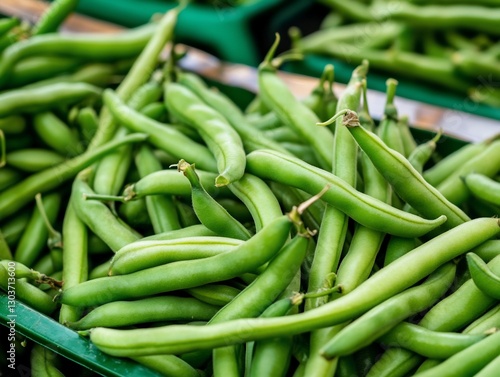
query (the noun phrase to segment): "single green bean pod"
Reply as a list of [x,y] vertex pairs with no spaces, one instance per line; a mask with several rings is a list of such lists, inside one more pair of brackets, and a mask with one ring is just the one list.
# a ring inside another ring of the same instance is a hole
[[235,181],[243,176],[245,169],[245,152],[241,138],[239,135],[222,114],[215,110],[205,103],[194,93],[188,88],[176,83],[168,83],[165,87],[165,103],[170,113],[181,121],[195,128],[199,133],[217,160],[218,175],[215,181],[215,186],[223,186]]
[[484,293],[496,299],[500,299],[500,276],[491,271],[486,263],[478,256],[471,252],[466,255],[468,268],[473,281],[480,290]]
[[223,236],[245,240],[250,237],[250,232],[239,222],[233,217],[216,201],[208,193],[204,188],[195,170],[194,166],[181,159],[177,165],[177,169],[188,179],[191,185],[191,196],[193,208],[200,222],[218,234]]

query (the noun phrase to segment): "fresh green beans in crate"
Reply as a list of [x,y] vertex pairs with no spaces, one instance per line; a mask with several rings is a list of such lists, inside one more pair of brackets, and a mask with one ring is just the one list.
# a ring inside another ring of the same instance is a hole
[[[469,145],[442,135],[415,168],[408,160],[417,143],[435,138],[430,132],[409,128],[392,103],[396,87],[389,79],[385,116],[376,127],[366,103],[368,60],[356,69],[347,90],[336,98],[330,90],[315,90],[307,100],[298,100],[277,73],[279,59],[273,59],[274,46],[260,67],[259,89],[252,106],[240,108],[234,104],[241,101],[158,57],[177,17],[171,12],[156,27],[164,30],[152,33],[124,76],[115,86],[106,85],[92,100],[67,104],[47,102],[6,108],[2,128],[8,152],[5,167],[0,168],[3,185],[0,193],[1,323],[8,324],[9,296],[15,281],[19,334],[45,346],[45,350],[29,345],[23,361],[31,364],[33,371],[68,371],[71,367],[63,356],[104,375],[227,376],[256,375],[342,375],[346,372],[362,375],[440,373],[453,363],[453,371],[489,373],[495,364],[498,295],[500,236],[498,203],[481,194],[497,182],[500,164],[494,157],[498,143],[495,139]],[[124,174],[115,180],[119,195],[95,192],[96,174],[114,175],[115,171],[96,168],[107,153],[125,143],[132,143]],[[43,168],[8,157],[32,148],[59,153],[65,161]],[[153,119],[133,106],[133,93],[150,85],[162,91],[150,101],[163,109]],[[265,117],[275,119],[266,127],[281,127],[295,138],[268,140],[256,125]],[[328,232],[341,231],[334,260],[322,265]],[[9,142],[19,137],[18,127],[31,137],[29,147]],[[42,231],[35,245],[25,246],[35,226]],[[0,64],[5,69],[22,56],[11,53]],[[63,132],[58,136],[46,131],[52,120]],[[459,178],[460,201],[456,202],[456,190],[445,189]],[[54,240],[61,229],[62,244],[43,245],[48,240]],[[28,89],[15,87],[6,90],[0,97]],[[319,117],[329,105],[330,120]],[[44,323],[40,328],[29,327],[30,321]],[[65,339],[56,348],[54,334]],[[39,35],[31,37],[30,44],[37,46]],[[480,177],[471,174],[475,167],[482,172]],[[35,211],[35,195],[42,193]],[[68,141],[68,150],[56,136]],[[268,360],[280,359],[279,368]],[[65,82],[62,72],[53,77]],[[290,149],[290,140],[301,147]],[[305,159],[304,146],[312,152]],[[95,59],[82,53],[80,59]],[[60,37],[71,45],[71,37]]]

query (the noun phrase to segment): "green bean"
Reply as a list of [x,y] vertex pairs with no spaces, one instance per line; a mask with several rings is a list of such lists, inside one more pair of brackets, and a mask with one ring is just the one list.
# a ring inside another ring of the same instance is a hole
[[[468,269],[473,280],[476,286],[484,293],[494,298],[499,299],[500,295],[500,276],[491,271],[486,263],[480,257],[470,251],[466,256],[467,261]],[[500,256],[495,258],[500,259]]]
[[[190,196],[191,192],[191,187],[188,179],[174,169],[165,169],[148,174],[136,182],[129,185],[125,188],[123,200],[127,201],[149,196],[154,195],[163,195]],[[197,169],[196,171],[200,179],[201,183],[208,193],[214,197],[226,197],[231,194],[226,187],[221,187],[217,188],[212,184],[217,174],[207,171]]]
[[13,185],[17,183],[21,180],[23,176],[22,173],[17,170],[13,169],[9,167],[3,167],[0,171],[0,190],[2,191]]
[[483,339],[459,352],[448,358],[438,365],[428,370],[418,374],[419,377],[429,376],[455,376],[453,377],[474,375],[487,365],[498,356],[498,349],[500,346],[500,331]]
[[23,87],[25,89],[33,89],[42,87],[48,85],[52,85],[60,83],[86,83],[100,88],[104,88],[109,85],[113,85],[121,75],[119,62],[115,64],[107,63],[90,63],[83,65],[77,70],[75,72],[57,76],[28,84]]
[[[163,14],[153,34],[148,37],[146,44],[128,72],[116,89],[117,98],[126,103],[132,95],[140,86],[148,81],[158,62],[158,58],[166,43],[171,41],[181,6],[171,9]],[[92,140],[90,144],[91,149],[95,148],[110,140],[113,136],[116,130],[117,126],[116,120],[112,117],[108,108],[109,104],[104,104],[106,105],[101,112],[98,131]]]
[[56,353],[48,349],[41,345],[36,343],[31,350],[30,357],[31,376],[36,377],[64,377],[64,374],[59,370],[57,366],[57,362],[59,357]]
[[400,129],[399,131],[401,136],[404,147],[405,154],[404,152],[405,157],[409,157],[414,150],[418,146],[412,134],[410,129],[408,116],[402,114],[399,118],[398,125]]
[[325,46],[331,43],[355,43],[361,48],[366,48],[366,44],[371,37],[375,35],[385,38],[390,37],[395,38],[402,30],[401,25],[390,21],[382,23],[369,21],[367,22],[360,22],[344,25],[330,29],[323,29],[317,30],[303,37],[297,36],[292,37],[292,40],[298,37],[294,42],[294,48],[304,53],[312,53],[323,54]]
[[486,365],[479,371],[474,375],[477,377],[493,377],[497,374],[500,367],[500,356],[497,356]]
[[[164,195],[157,195],[155,196],[149,196],[145,197],[148,214],[152,224],[155,233],[160,233],[175,229],[179,229],[180,225],[174,202],[172,196]],[[143,145],[140,148],[135,157],[135,163],[141,177],[142,178],[156,171],[162,171],[162,166],[149,146]]]
[[15,261],[11,259],[10,260],[4,259],[0,263],[6,270],[10,272],[14,272],[15,279],[25,279],[36,285],[47,284],[52,288],[61,287],[63,283],[54,279],[38,271],[28,267],[21,263]]
[[64,156],[74,156],[83,152],[82,147],[76,134],[59,118],[52,112],[49,111],[45,112],[41,112],[34,115],[33,120],[33,127],[38,136],[49,146]]
[[414,208],[425,217],[433,217],[443,215],[447,216],[447,220],[440,229],[448,229],[469,220],[469,217],[435,188],[425,181],[423,177],[412,167],[404,156],[388,147],[383,141],[374,134],[359,126],[359,122],[357,116],[352,113],[345,115],[343,123],[351,133],[365,153],[368,155],[376,167],[392,186],[397,194],[406,202]]
[[[462,254],[476,245],[494,236],[500,232],[499,224],[497,219],[484,218],[471,220],[437,236],[389,265],[379,270],[349,294],[306,312],[281,318],[251,319],[234,320],[222,323],[199,327],[185,325],[159,327],[152,329],[116,330],[97,327],[90,332],[90,340],[101,350],[115,356],[126,356],[131,354],[144,355],[158,353],[181,353],[199,349],[212,348],[278,336],[296,334],[327,326],[339,324],[362,314],[392,296],[411,286],[443,264]],[[404,268],[405,274],[397,273]],[[264,231],[260,231],[253,238],[257,237]]]
[[490,143],[485,150],[465,163],[438,185],[436,187],[449,201],[457,205],[461,205],[469,196],[470,192],[465,185],[461,177],[473,172],[482,174],[491,177],[498,173],[500,170],[500,140],[497,140]]
[[0,129],[6,134],[19,134],[23,133],[26,128],[26,121],[25,117],[18,115],[14,115],[6,117],[0,118]]
[[46,293],[37,287],[31,284],[25,279],[17,279],[16,281],[14,276],[15,272],[9,268],[7,269],[2,265],[0,268],[0,288],[9,294],[13,289],[13,285],[15,288],[15,298],[21,301],[31,307],[35,310],[46,315],[49,315],[53,313],[57,306],[50,295]]
[[304,140],[300,137],[298,133],[289,127],[284,125],[272,129],[263,131],[266,137],[270,138],[279,143],[287,142],[291,143],[300,144],[304,144]]
[[32,31],[32,35],[38,35],[45,34],[57,31],[60,26],[65,20],[76,8],[78,4],[78,0],[54,0],[51,4],[42,14],[34,26]]
[[82,65],[82,62],[78,59],[67,57],[41,55],[41,56],[26,57],[17,64],[12,71],[7,83],[7,86],[11,88],[16,88],[35,83],[65,74],[73,72]]
[[442,132],[438,132],[435,137],[426,142],[419,145],[414,149],[408,157],[409,163],[421,174],[423,174],[425,164],[429,161],[436,149],[437,143],[442,135]]
[[157,122],[135,111],[126,105],[121,101],[116,93],[109,89],[104,91],[103,98],[105,103],[115,120],[124,126],[134,131],[144,132],[149,135],[149,141],[156,146],[179,159],[188,159],[193,162],[201,169],[212,171],[217,171],[217,167],[212,153],[204,146],[195,142],[167,125]]
[[191,194],[192,206],[200,222],[219,235],[234,238],[245,240],[250,238],[250,232],[238,221],[227,212],[204,188],[198,176],[194,166],[181,159],[177,165],[177,169],[188,179],[191,185]]
[[257,232],[274,219],[282,215],[282,211],[278,201],[267,184],[259,178],[246,172],[239,180],[228,185],[229,189],[244,203],[249,210],[255,223],[255,227]]
[[30,148],[28,149],[23,149],[11,152],[6,155],[6,163],[9,165],[22,171],[33,173],[42,171],[63,163],[67,159],[59,153],[50,150],[37,148]]
[[418,239],[412,238],[408,238],[391,236],[389,240],[385,251],[384,262],[384,266],[385,266],[392,262],[403,255],[412,250],[419,245]]
[[7,242],[0,228],[0,260],[12,260],[13,256],[10,247]]
[[237,288],[228,285],[216,284],[209,284],[205,285],[188,289],[185,291],[200,301],[205,302],[212,305],[223,306],[227,304],[233,300],[241,291]]
[[181,260],[188,260],[208,257],[227,252],[242,244],[244,242],[237,239],[221,237],[196,237],[192,237],[178,238],[170,240],[158,241],[143,241],[139,240],[123,247],[114,254],[108,275],[120,275],[127,274],[147,268],[156,266]]
[[72,186],[72,191],[73,199],[72,203],[75,211],[80,220],[84,222],[92,232],[97,235],[114,251],[116,251],[128,244],[138,240],[141,237],[130,228],[121,222],[117,218],[106,205],[98,201],[86,199],[86,195],[90,195],[94,193],[87,182],[90,171],[83,170],[74,180]]
[[479,334],[490,331],[496,328],[500,328],[500,304],[497,305],[468,325],[462,332],[465,333],[475,334]]
[[[62,233],[63,237],[63,266],[62,275],[64,283],[63,291],[88,279],[88,253],[89,245],[88,230],[86,226],[79,218],[74,208],[74,200],[71,196],[64,216]],[[77,320],[81,317],[82,313],[81,309],[66,305],[62,305],[60,309],[59,318],[59,322],[66,325],[68,322],[72,322]]]
[[418,313],[431,306],[447,291],[454,279],[456,267],[452,264],[446,264],[437,270],[423,283],[400,293],[390,298],[381,304],[376,306],[346,326],[325,344],[321,351],[324,357],[331,358],[338,356],[348,355],[368,345],[381,336],[386,333],[403,320],[414,314]]
[[137,142],[145,140],[146,136],[143,134],[131,134],[120,140],[108,143],[92,151],[88,151],[80,155],[61,164],[32,175],[4,191],[0,200],[0,220],[17,211],[30,201],[39,192],[43,193],[57,187],[63,182],[73,177],[81,170],[87,167],[95,161],[124,143]]
[[178,357],[174,355],[155,355],[153,356],[132,356],[131,358],[137,362],[141,364],[146,366],[151,369],[159,372],[166,376],[171,377],[200,377],[200,373],[188,364]]
[[265,148],[277,150],[286,153],[283,147],[278,144],[273,142],[262,133],[250,124],[240,109],[236,106],[232,100],[219,91],[212,90],[197,76],[193,74],[183,72],[178,75],[178,82],[187,87],[198,96],[207,104],[223,115],[240,136],[246,152],[254,150]]
[[23,211],[10,219],[6,222],[2,224],[1,229],[6,242],[11,247],[16,246],[23,232],[31,217],[31,213],[28,211]]
[[[249,377],[263,376],[284,377],[288,370],[291,359],[291,348],[292,344],[290,336],[281,338],[272,338],[255,342],[250,368]],[[269,318],[287,315],[292,309],[302,301],[300,294],[298,297],[283,298],[275,302],[266,309],[260,316],[262,318]]]
[[394,99],[396,92],[398,81],[390,78],[386,82],[386,97],[387,95],[384,111],[384,115],[377,129],[377,134],[389,148],[393,149],[404,155],[405,150],[397,120],[398,115],[397,110],[394,104]]
[[338,0],[322,0],[323,3],[329,7],[338,11],[349,18],[358,21],[371,21],[372,19],[369,8],[365,5],[359,2],[346,3]]
[[82,33],[67,35],[63,34],[50,34],[33,37],[19,42],[10,46],[3,52],[2,59],[0,63],[0,70],[2,79],[0,79],[0,87],[4,84],[13,68],[16,63],[23,58],[29,56],[34,56],[38,54],[51,54],[61,56],[66,56],[83,58],[88,59],[97,59],[101,61],[114,60],[122,58],[135,57],[144,47],[157,28],[155,24],[148,24],[124,33],[109,35],[90,33],[86,34]]
[[423,357],[419,356],[408,350],[398,347],[390,348],[382,354],[382,355],[372,366],[368,372],[366,377],[398,376],[404,376],[416,369],[423,360]]
[[192,226],[191,226],[164,232],[149,236],[144,237],[137,242],[149,240],[169,240],[186,237],[211,236],[216,236],[216,234],[212,231],[207,228],[202,224],[197,224]]
[[415,370],[414,374],[420,373],[433,367],[436,366],[442,362],[442,360],[434,359],[426,359],[425,361],[421,363],[419,367]]
[[[100,326],[113,327],[124,327],[144,323],[166,321],[179,321],[208,320],[214,316],[220,307],[202,302],[194,298],[170,296],[159,296],[130,301],[117,301],[104,304],[94,309],[77,321],[68,323],[69,327],[76,330],[82,330]],[[122,313],[127,313],[126,317]]]
[[80,128],[80,133],[86,145],[90,142],[98,127],[98,117],[95,111],[92,107],[88,106],[80,109],[76,118],[76,122]]
[[[128,298],[141,297],[157,293],[189,288],[213,282],[227,280],[253,270],[265,263],[281,248],[288,236],[291,225],[290,219],[285,215],[276,220],[244,243],[229,252],[211,257],[197,260],[175,262],[125,275],[106,277],[85,282],[62,293],[59,299],[62,303],[78,306],[88,306]],[[267,243],[265,248],[260,247],[263,240]]]
[[[456,331],[465,327],[483,314],[495,303],[494,299],[484,294],[474,283],[471,278],[465,282],[454,292],[443,299],[428,311],[419,323],[421,326],[438,331]],[[500,265],[500,258],[496,258],[488,263],[488,266],[493,272],[498,273]]]
[[382,344],[390,345],[394,345],[408,349],[425,357],[437,359],[446,359],[485,338],[487,334],[464,334],[452,332],[441,332],[429,330],[423,327],[406,322],[402,322],[380,338]]
[[[142,198],[137,200],[125,203],[120,205],[116,213],[117,220],[122,222],[128,226],[135,229],[140,233],[144,231],[151,229],[151,221],[148,215],[146,206],[146,202],[144,198]],[[91,194],[86,198],[92,200],[101,195],[95,194]],[[113,206],[113,202],[111,202],[111,206]]]
[[477,156],[486,149],[488,145],[493,141],[491,139],[486,141],[477,143],[470,143],[449,154],[435,165],[423,172],[423,176],[431,185],[436,186],[438,185],[465,163],[471,159]]
[[8,91],[0,94],[0,117],[24,113],[32,113],[47,110],[58,106],[75,104],[84,100],[101,96],[101,89],[86,83],[69,83],[61,82],[31,89],[21,88]]
[[157,101],[159,102],[153,102],[146,105],[141,109],[141,113],[148,117],[157,121],[161,121],[166,118],[167,114],[167,110],[164,104],[164,103]]
[[179,84],[173,83],[168,83],[165,87],[165,104],[170,113],[184,123],[193,127],[198,131],[217,161],[217,170],[219,174],[216,178],[215,183],[217,187],[226,185],[239,179],[244,174],[245,166],[245,153],[241,139],[239,135],[222,115],[205,103],[189,89]]
[[[127,173],[132,162],[132,147],[126,144],[112,153],[105,156],[100,160],[96,170],[93,187],[97,194],[112,195],[117,195],[123,186]],[[131,97],[128,102],[128,106],[135,110],[139,110],[152,101],[159,99],[162,93],[161,85],[154,81],[150,81],[138,88],[136,92]],[[118,139],[129,132],[128,128],[119,127],[113,138]]]
[[[31,267],[39,256],[42,251],[47,244],[48,231],[45,224],[44,219],[38,207],[36,207],[33,212],[31,218],[24,231],[20,239],[15,252],[14,257],[16,261]],[[48,218],[52,223],[56,219],[61,205],[62,198],[60,193],[55,192],[45,196],[43,208],[47,214]]]
[[463,181],[472,194],[476,197],[489,202],[496,205],[500,205],[500,182],[499,182],[492,178],[480,173],[474,172],[470,173],[463,177]]
[[302,138],[308,142],[313,148],[316,154],[317,159],[323,168],[330,169],[332,165],[332,147],[334,142],[332,133],[328,130],[315,127],[319,120],[313,111],[296,99],[282,80],[276,73],[276,69],[273,66],[271,60],[279,43],[279,38],[277,38],[267,55],[265,60],[259,67],[258,81],[260,90],[259,94],[262,99],[278,116],[284,124],[288,125],[298,132]]
[[343,211],[357,222],[367,227],[386,233],[407,237],[413,237],[422,235],[443,223],[445,217],[440,217],[434,220],[425,220],[421,218],[396,209],[387,204],[373,198],[354,189],[344,181],[332,174],[303,162],[296,158],[283,155],[273,151],[262,150],[252,152],[247,155],[247,171],[263,179],[268,179],[299,188],[311,194],[319,193],[326,185],[330,185],[328,191],[322,196],[322,200]]
[[380,4],[380,8],[371,9],[374,14],[384,15],[392,20],[404,22],[409,25],[416,27],[431,27],[435,29],[464,28],[476,31],[481,31],[493,34],[498,36],[498,30],[496,27],[496,23],[500,15],[497,9],[491,9],[480,6],[470,5],[453,5],[441,6],[437,5],[417,6],[412,5],[406,2],[399,2],[397,7],[392,7],[388,12],[384,12],[384,7],[387,4]]

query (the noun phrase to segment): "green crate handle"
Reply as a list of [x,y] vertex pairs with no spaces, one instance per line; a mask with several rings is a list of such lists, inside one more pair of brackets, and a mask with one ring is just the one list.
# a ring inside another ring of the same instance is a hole
[[128,359],[113,357],[102,352],[93,345],[87,338],[83,338],[74,331],[60,324],[51,318],[36,311],[16,299],[12,313],[9,309],[9,299],[3,291],[0,295],[0,323],[9,328],[9,323],[13,318],[15,322],[15,331],[80,365],[105,376],[122,377],[160,377],[160,374],[133,361]]

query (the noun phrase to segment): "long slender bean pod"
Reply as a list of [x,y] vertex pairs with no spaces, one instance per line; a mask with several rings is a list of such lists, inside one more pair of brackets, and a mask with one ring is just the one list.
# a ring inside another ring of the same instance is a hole
[[349,130],[365,153],[368,155],[376,167],[392,186],[398,195],[421,214],[426,217],[433,218],[444,214],[448,219],[443,225],[442,229],[449,229],[470,219],[461,209],[449,201],[435,188],[425,181],[423,177],[415,170],[404,156],[388,147],[382,140],[373,133],[369,132],[359,125],[357,115],[353,113],[345,114],[343,123]]
[[415,376],[422,377],[429,377],[433,376],[448,377],[469,376],[474,375],[498,356],[498,350],[500,347],[500,331],[497,332],[481,340],[459,352],[450,357],[438,365],[428,370],[418,374]]
[[319,128],[315,126],[319,120],[313,111],[296,99],[282,80],[276,73],[276,69],[271,65],[271,60],[279,43],[279,38],[277,38],[266,58],[259,68],[258,80],[260,90],[259,94],[263,101],[276,113],[283,123],[289,125],[299,133],[303,139],[307,140],[314,150],[317,158],[321,165],[325,169],[331,169],[333,157],[332,154],[332,147],[334,143],[333,136],[330,130]]
[[466,255],[468,268],[473,281],[480,290],[484,293],[496,299],[500,299],[500,275],[496,274],[489,269],[487,264],[478,256],[471,252]]
[[489,202],[496,205],[500,205],[500,182],[492,178],[480,173],[474,172],[475,173],[470,173],[464,176],[463,180],[466,186],[474,196],[481,199]]
[[435,272],[422,284],[404,291],[399,294],[392,297],[369,311],[345,327],[331,339],[322,349],[322,353],[325,357],[330,358],[337,356],[348,355],[368,345],[403,320],[414,314],[418,313],[434,304],[448,289],[451,285],[455,276],[455,266],[452,264],[446,264]]
[[387,345],[394,345],[405,348],[425,357],[437,359],[446,359],[472,345],[485,338],[488,334],[465,334],[453,332],[443,332],[433,331],[417,325],[406,322],[402,322],[381,337],[380,341]]
[[333,174],[308,164],[296,158],[283,155],[273,151],[262,150],[252,152],[247,155],[247,171],[264,179],[268,179],[301,189],[313,195],[329,184],[329,189],[322,195],[322,200],[339,209],[359,223],[367,227],[386,233],[407,237],[419,237],[444,223],[445,217],[440,215],[434,220],[426,220],[399,210],[381,201],[358,191]]
[[123,224],[104,203],[98,201],[86,199],[86,195],[90,195],[94,193],[87,181],[89,172],[84,170],[73,180],[72,191],[73,199],[72,204],[77,215],[89,228],[94,233],[100,237],[114,252],[128,244],[138,240],[141,237],[129,227]]
[[[160,296],[128,301],[117,301],[108,303],[101,305],[94,309],[77,321],[68,323],[68,327],[78,330],[87,329],[98,326],[115,327],[123,327],[142,323],[166,321],[181,321],[208,320],[216,314],[220,307],[202,302],[194,298],[170,296]],[[127,313],[126,317],[122,313]]]
[[241,223],[228,213],[226,209],[221,206],[204,188],[199,178],[193,165],[181,159],[177,165],[178,170],[188,179],[191,185],[191,195],[192,205],[197,217],[206,227],[223,236],[245,240],[250,237],[250,233]]
[[43,13],[34,26],[32,31],[32,35],[38,35],[45,34],[57,31],[59,27],[64,21],[76,8],[78,4],[79,0],[55,0]]
[[[64,216],[62,232],[63,242],[63,265],[62,276],[64,283],[63,290],[67,289],[88,279],[88,230],[85,224],[80,220],[75,210],[71,196]],[[59,318],[59,322],[64,324],[78,320],[82,314],[81,309],[66,305],[62,305],[60,311]]]
[[81,82],[79,83],[71,83],[61,82],[35,88],[20,88],[4,92],[0,94],[0,117],[24,113],[33,113],[50,109],[63,105],[71,105],[90,98],[98,98],[101,94],[101,89],[93,85]]
[[242,244],[244,241],[236,239],[223,237],[193,237],[195,236],[162,241],[139,241],[126,245],[116,252],[112,260],[109,273],[111,275],[123,275],[143,269],[180,260],[188,260],[208,257],[220,254],[228,251]]
[[247,207],[252,215],[257,232],[274,219],[282,215],[282,211],[279,203],[269,186],[261,179],[251,174],[245,173],[239,180],[228,185],[228,187]]
[[199,133],[215,157],[219,174],[216,178],[215,183],[216,186],[223,186],[235,181],[243,176],[245,168],[245,153],[242,141],[239,135],[224,117],[218,112],[202,101],[196,94],[186,87],[179,84],[170,82],[165,85],[165,103],[169,111],[182,122],[194,127]]
[[[199,327],[193,326],[169,326],[152,329],[116,330],[101,328],[93,329],[90,334],[91,339],[97,347],[106,352],[118,356],[126,356],[132,354],[144,355],[158,353],[179,353],[200,349],[211,348],[277,336],[296,334],[327,326],[339,324],[362,314],[380,303],[414,284],[443,264],[499,233],[500,227],[497,219],[482,218],[469,221],[439,235],[375,273],[363,283],[349,294],[314,309],[284,318],[248,319],[235,320],[223,323]],[[405,274],[397,273],[404,268]]]

